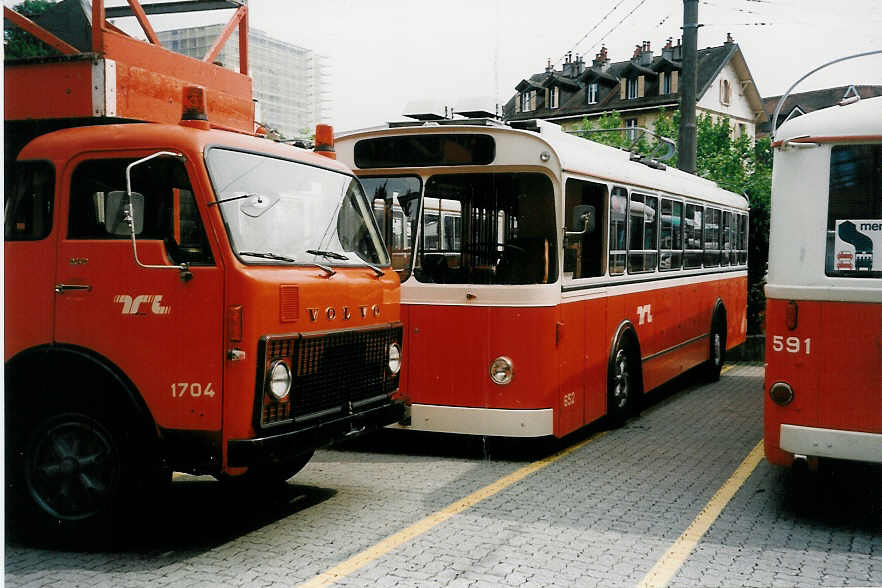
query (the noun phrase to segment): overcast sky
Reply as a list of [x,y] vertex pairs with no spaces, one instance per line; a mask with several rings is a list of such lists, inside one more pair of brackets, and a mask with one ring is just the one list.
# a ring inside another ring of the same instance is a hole
[[[683,13],[682,0],[448,0],[444,2],[407,0],[323,0],[314,3],[295,0],[250,0],[251,27],[327,56],[334,129],[353,129],[398,119],[411,103],[423,101],[458,106],[480,102],[488,105],[509,100],[518,81],[544,69],[548,58],[558,65],[567,50],[584,55],[588,63],[605,43],[613,62],[629,59],[635,45],[647,40],[657,55],[668,37],[680,38]],[[700,0],[699,5],[699,47],[719,46],[729,31],[740,46],[762,97],[780,95],[805,72],[841,56],[882,48],[882,0]],[[796,91],[850,84],[882,84],[882,56],[871,56],[834,66],[801,84]],[[157,30],[222,22],[232,12],[220,11],[194,17],[164,17],[153,22]],[[121,1],[108,0],[108,6]]]

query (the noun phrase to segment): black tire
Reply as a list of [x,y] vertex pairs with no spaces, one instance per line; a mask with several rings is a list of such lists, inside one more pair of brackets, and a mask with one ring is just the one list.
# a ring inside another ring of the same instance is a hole
[[719,311],[715,314],[711,327],[709,343],[709,355],[704,367],[704,373],[707,380],[711,382],[719,381],[722,368],[725,360],[726,342],[726,322],[724,312]]
[[250,466],[244,475],[233,477],[224,477],[223,480],[235,484],[241,484],[251,486],[271,485],[284,483],[303,469],[314,455],[314,450],[299,455],[288,461],[270,464]]
[[125,514],[148,487],[150,467],[142,452],[133,449],[145,443],[133,443],[133,433],[125,429],[126,418],[105,418],[103,411],[85,406],[70,406],[38,415],[33,412],[16,418],[7,440],[7,475],[10,479],[7,491],[7,504],[15,509],[7,512],[13,526],[12,531],[26,540],[58,546],[88,548],[109,546],[124,528]]
[[635,361],[635,356],[630,345],[625,341],[620,341],[615,348],[609,370],[608,381],[607,416],[608,421],[612,427],[621,427],[634,412],[639,391],[639,363]]

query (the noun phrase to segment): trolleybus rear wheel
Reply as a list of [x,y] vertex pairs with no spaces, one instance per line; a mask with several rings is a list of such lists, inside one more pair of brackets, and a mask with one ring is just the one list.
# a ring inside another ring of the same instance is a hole
[[707,379],[712,382],[719,381],[722,367],[725,360],[726,338],[726,322],[723,314],[718,311],[715,315],[711,328],[709,344],[709,358],[706,363],[704,369]]
[[639,380],[634,371],[638,367],[635,362],[629,346],[623,341],[618,343],[613,357],[608,380],[608,390],[607,413],[610,424],[615,427],[622,426],[633,411],[636,400],[635,395],[639,385]]

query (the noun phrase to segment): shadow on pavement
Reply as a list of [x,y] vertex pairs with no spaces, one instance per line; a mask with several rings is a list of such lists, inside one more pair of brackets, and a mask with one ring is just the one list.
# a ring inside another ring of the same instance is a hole
[[279,521],[332,498],[337,490],[288,483],[282,484],[247,487],[219,482],[209,477],[187,477],[172,482],[168,487],[158,491],[151,502],[125,517],[125,521],[114,521],[114,527],[101,537],[88,537],[75,546],[54,544],[49,537],[30,537],[26,530],[11,528],[7,519],[7,547],[49,549],[79,552],[109,552],[160,553],[172,551],[193,552],[205,551]]

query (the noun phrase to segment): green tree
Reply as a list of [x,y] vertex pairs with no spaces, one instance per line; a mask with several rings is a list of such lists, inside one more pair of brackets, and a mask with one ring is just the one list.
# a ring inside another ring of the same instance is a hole
[[[748,241],[748,333],[761,333],[763,329],[765,302],[763,287],[768,258],[769,212],[771,188],[772,153],[769,138],[754,141],[747,135],[732,136],[729,118],[715,119],[706,112],[697,118],[697,137],[696,174],[714,181],[723,188],[747,196],[751,208]],[[606,129],[610,132],[593,132],[582,135],[587,139],[620,148],[626,148],[648,156],[661,153],[657,138],[642,137],[632,146],[620,129],[624,126],[620,113],[612,112],[602,116],[594,122],[584,119],[578,128],[583,130],[592,129]],[[669,113],[662,110],[653,128],[655,134],[677,140],[680,116],[678,110]],[[677,166],[677,154],[665,162],[669,166]]]
[[[11,27],[4,30],[4,49],[5,59],[17,59],[50,56],[59,54],[56,50],[42,42],[18,27]],[[41,15],[51,6],[55,4],[55,0],[26,0],[12,8],[16,11],[32,20]]]

